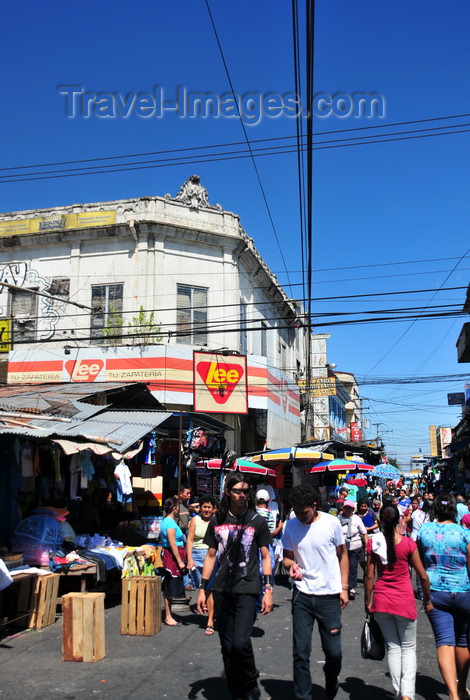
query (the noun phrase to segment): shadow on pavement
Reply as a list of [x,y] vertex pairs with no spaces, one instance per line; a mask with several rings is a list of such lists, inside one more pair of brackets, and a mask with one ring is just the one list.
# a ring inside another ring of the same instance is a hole
[[445,684],[439,680],[426,675],[418,673],[416,679],[416,695],[421,696],[427,700],[441,700],[441,695],[447,696],[447,690]]
[[228,692],[226,682],[223,677],[209,677],[211,678],[202,679],[191,684],[190,685],[191,689],[187,697],[190,699],[195,699],[198,697],[206,698],[208,700],[214,700],[215,697],[218,700],[229,700],[231,696]]
[[[388,681],[389,687],[385,688],[370,684],[359,678],[350,676],[346,678],[344,682],[340,682],[340,687],[345,693],[349,693],[350,700],[375,700],[380,697],[381,699],[394,698],[390,680]],[[418,673],[416,679],[416,697],[421,697],[427,700],[441,700],[442,695],[446,696],[447,693],[445,685],[432,677]]]
[[342,682],[340,682],[340,687],[342,691],[349,694],[350,700],[377,700],[377,698],[384,700],[390,699],[396,697],[393,693],[387,689],[366,683],[363,679],[349,676]]
[[[292,681],[271,679],[263,679],[260,684],[272,700],[294,700],[294,687]],[[318,697],[317,692],[319,686],[314,685],[312,689],[316,692],[311,697]]]

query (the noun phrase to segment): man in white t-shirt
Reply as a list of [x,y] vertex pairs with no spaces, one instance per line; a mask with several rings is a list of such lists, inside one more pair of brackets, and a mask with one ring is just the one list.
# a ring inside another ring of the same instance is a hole
[[305,485],[300,485],[293,488],[290,495],[290,501],[296,517],[286,523],[283,539],[284,558],[283,563],[294,583],[292,607],[293,617],[293,663],[295,700],[311,700],[312,683],[310,669],[311,640],[314,622],[317,621],[325,658],[325,695],[328,700],[333,700],[338,692],[338,678],[342,664],[341,643],[341,610],[348,604],[348,582],[349,564],[344,537],[338,518],[319,510],[321,499],[318,489]]

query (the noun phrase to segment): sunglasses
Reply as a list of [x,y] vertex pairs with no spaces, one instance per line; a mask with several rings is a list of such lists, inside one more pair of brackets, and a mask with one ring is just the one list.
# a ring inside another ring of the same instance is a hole
[[232,487],[231,492],[237,495],[241,495],[242,494],[246,495],[249,494],[250,489],[243,489],[237,488],[233,488]]

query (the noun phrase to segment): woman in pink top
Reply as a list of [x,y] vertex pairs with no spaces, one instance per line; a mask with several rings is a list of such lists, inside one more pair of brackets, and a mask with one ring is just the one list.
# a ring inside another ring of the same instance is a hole
[[416,543],[409,538],[402,536],[399,531],[400,514],[396,505],[388,504],[381,507],[380,520],[383,532],[372,536],[367,545],[367,558],[365,588],[365,608],[367,613],[373,613],[386,642],[387,658],[392,683],[396,697],[402,700],[415,700],[417,610],[409,570],[410,564],[414,569],[422,584],[425,605],[430,601],[429,580],[420,559]]

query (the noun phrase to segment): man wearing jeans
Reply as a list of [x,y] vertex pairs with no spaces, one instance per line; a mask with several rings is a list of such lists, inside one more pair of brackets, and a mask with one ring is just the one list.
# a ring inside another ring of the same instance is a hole
[[287,522],[283,538],[284,564],[294,582],[292,605],[293,623],[293,663],[295,700],[311,700],[312,684],[310,670],[310,659],[313,625],[317,621],[323,651],[325,655],[325,693],[328,700],[333,700],[338,692],[338,678],[341,668],[341,610],[348,604],[348,582],[349,564],[343,533],[338,519],[319,510],[321,496],[318,490],[305,484],[293,488],[290,495],[290,501],[296,517]]

